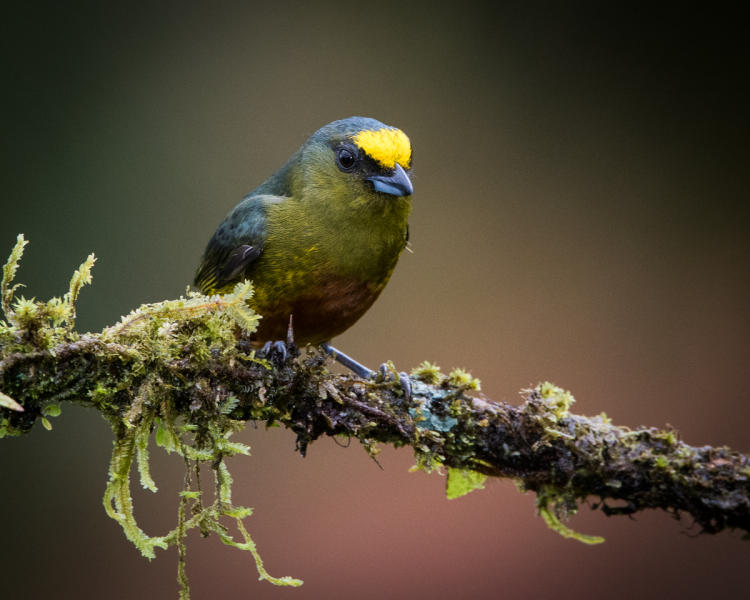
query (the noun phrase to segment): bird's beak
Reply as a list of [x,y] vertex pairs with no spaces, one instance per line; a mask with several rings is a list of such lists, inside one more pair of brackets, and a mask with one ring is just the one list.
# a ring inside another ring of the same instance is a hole
[[408,175],[397,162],[393,173],[389,175],[377,175],[369,177],[368,180],[372,182],[375,190],[379,192],[395,196],[405,196],[413,194],[413,187]]

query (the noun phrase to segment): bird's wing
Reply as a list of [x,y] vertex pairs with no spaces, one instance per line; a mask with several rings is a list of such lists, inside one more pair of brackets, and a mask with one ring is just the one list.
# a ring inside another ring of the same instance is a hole
[[267,236],[267,212],[270,205],[285,201],[284,197],[264,195],[251,195],[238,204],[227,216],[210,239],[195,277],[195,285],[204,293],[216,293],[243,279],[249,267],[262,254]]

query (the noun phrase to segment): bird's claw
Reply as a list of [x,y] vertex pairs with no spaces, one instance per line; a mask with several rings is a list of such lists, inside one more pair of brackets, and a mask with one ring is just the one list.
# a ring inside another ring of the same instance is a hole
[[267,341],[258,352],[259,355],[269,360],[277,359],[278,364],[284,364],[290,356],[295,357],[299,355],[299,351],[294,342],[293,327],[293,316],[290,314],[286,340]]
[[[391,381],[395,380],[392,370],[388,363],[382,363],[379,367],[377,372],[372,372],[371,377],[374,381],[379,382]],[[398,372],[398,380],[406,399],[411,399],[412,393],[412,386],[410,376],[405,372]]]
[[286,362],[289,353],[286,342],[281,340],[275,341],[267,341],[263,346],[259,352],[260,355],[270,360],[274,359],[275,356],[279,356],[280,362]]
[[409,401],[412,397],[412,387],[411,380],[409,376],[406,372],[402,371],[399,374],[399,382],[405,397]]

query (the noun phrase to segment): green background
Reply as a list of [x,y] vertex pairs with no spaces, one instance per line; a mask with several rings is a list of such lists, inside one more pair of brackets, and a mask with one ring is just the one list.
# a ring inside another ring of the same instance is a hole
[[[404,254],[383,296],[360,322],[335,341],[339,347],[372,367],[389,358],[405,371],[427,358],[447,369],[465,366],[481,379],[488,398],[518,403],[518,390],[545,378],[574,391],[581,414],[605,412],[619,425],[674,425],[687,443],[721,445],[748,452],[750,257],[748,186],[747,43],[739,15],[608,6],[503,4],[275,3],[272,9],[247,3],[203,6],[180,2],[138,8],[133,4],[19,6],[3,13],[1,255],[9,251],[18,231],[31,240],[19,274],[28,296],[62,295],[72,272],[91,250],[98,256],[93,287],[84,289],[78,306],[81,329],[99,330],[139,304],[183,294],[210,234],[233,204],[273,172],[318,126],[351,115],[371,116],[406,130],[414,146],[412,254]],[[569,524],[578,531],[606,536],[606,544],[590,548],[552,533],[534,513],[534,498],[518,493],[511,482],[490,482],[486,490],[449,502],[440,475],[409,474],[410,451],[384,448],[379,467],[355,444],[345,450],[329,439],[314,443],[305,460],[295,453],[292,433],[250,427],[238,438],[252,446],[254,457],[229,461],[236,483],[234,500],[257,510],[248,523],[272,574],[300,576],[307,583],[298,591],[258,583],[250,559],[215,540],[189,536],[188,559],[194,598],[607,598],[724,597],[745,595],[750,547],[735,533],[701,537],[691,523],[656,511],[613,520],[585,508]],[[65,406],[53,429],[0,442],[0,587],[4,598],[175,598],[176,553],[170,550],[151,563],[139,556],[101,506],[111,442],[107,424],[91,411]],[[174,526],[181,461],[154,453],[158,496],[134,488],[136,515],[144,529],[157,535]]]

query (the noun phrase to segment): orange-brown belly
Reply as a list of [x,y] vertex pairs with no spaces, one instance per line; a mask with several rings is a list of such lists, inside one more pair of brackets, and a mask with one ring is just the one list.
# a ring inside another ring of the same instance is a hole
[[331,280],[308,293],[291,300],[283,298],[275,299],[263,306],[253,305],[254,309],[262,316],[258,329],[253,336],[258,342],[286,339],[290,315],[293,317],[293,332],[295,341],[298,345],[317,344],[327,341],[346,330],[362,316],[377,298],[383,286],[374,286],[362,281],[336,279]]

